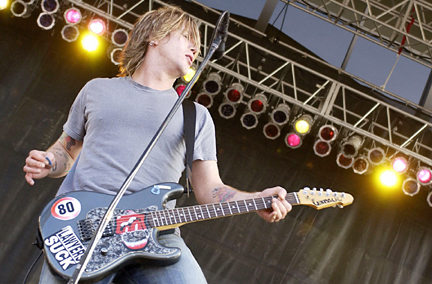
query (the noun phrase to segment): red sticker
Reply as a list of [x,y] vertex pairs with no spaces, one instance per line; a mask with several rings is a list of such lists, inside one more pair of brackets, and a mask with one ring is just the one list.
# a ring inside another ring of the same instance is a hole
[[80,202],[76,199],[72,197],[65,197],[60,199],[52,206],[51,210],[51,214],[56,218],[62,220],[70,220],[78,216],[81,210],[81,206]]

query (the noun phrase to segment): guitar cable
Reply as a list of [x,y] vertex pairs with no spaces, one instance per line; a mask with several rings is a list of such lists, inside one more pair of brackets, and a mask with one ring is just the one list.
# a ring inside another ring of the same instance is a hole
[[35,266],[38,260],[39,260],[43,253],[42,249],[39,254],[30,267],[24,279],[23,284],[25,284],[26,283],[29,276],[31,272]]

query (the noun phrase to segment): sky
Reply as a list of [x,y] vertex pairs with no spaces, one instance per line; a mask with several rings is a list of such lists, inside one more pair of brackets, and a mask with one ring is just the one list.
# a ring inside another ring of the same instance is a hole
[[[391,73],[390,78],[385,86],[386,90],[412,102],[418,104],[421,97],[431,69],[403,56],[397,61],[397,54],[368,40],[359,37],[349,60],[346,71],[378,86],[383,86]],[[289,5],[282,27],[283,11],[278,18],[279,13],[283,10],[285,3],[280,1],[277,6],[269,22],[289,36],[323,59],[337,68],[341,67],[344,58],[354,34]],[[207,6],[220,10],[227,10],[231,13],[254,19],[258,19],[266,0],[196,0]],[[396,62],[395,70],[391,71]]]

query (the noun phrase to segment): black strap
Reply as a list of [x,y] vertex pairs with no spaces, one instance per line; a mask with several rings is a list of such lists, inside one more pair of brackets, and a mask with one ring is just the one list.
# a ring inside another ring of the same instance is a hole
[[186,148],[186,190],[188,195],[192,191],[190,185],[190,174],[192,170],[193,157],[195,137],[195,133],[196,113],[195,104],[191,101],[185,99],[182,103],[183,108],[184,124],[184,133]]

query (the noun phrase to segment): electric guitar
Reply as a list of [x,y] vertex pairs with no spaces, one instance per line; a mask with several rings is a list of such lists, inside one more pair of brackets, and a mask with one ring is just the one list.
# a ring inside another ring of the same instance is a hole
[[[270,208],[272,203],[272,196],[268,197],[201,205],[171,209],[164,209],[165,204],[168,200],[177,199],[183,195],[184,190],[181,185],[174,183],[163,183],[152,186],[133,194],[124,196],[119,203],[81,278],[82,281],[96,281],[132,262],[146,260],[162,262],[166,264],[173,263],[179,260],[181,253],[179,248],[161,246],[157,240],[160,230],[172,229],[192,222],[235,215]],[[79,261],[113,198],[111,195],[82,191],[75,191],[57,197],[44,208],[39,219],[39,228],[44,247],[45,256],[51,271],[64,279],[70,279]],[[292,192],[287,194],[286,200],[293,205],[307,205],[319,210],[327,207],[336,206],[342,207],[353,203],[353,198],[350,194],[333,192],[329,189],[323,190],[305,188],[296,193]]]

